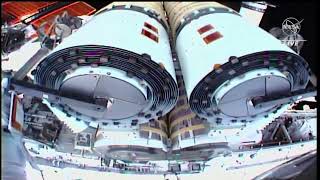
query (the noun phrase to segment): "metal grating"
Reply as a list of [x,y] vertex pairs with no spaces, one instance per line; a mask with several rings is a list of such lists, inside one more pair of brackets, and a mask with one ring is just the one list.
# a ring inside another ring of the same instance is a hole
[[67,11],[69,15],[74,16],[90,15],[96,11],[97,10],[88,4],[80,1],[81,2],[75,2],[58,9],[51,12],[39,18],[32,22],[33,25],[37,27],[39,27],[42,23],[47,22],[46,27],[47,28],[49,28],[51,24],[51,21],[58,15],[62,15],[63,13],[63,12]]
[[49,6],[56,3],[56,1],[48,2],[25,2],[17,1],[14,1],[10,2],[6,2],[2,3],[2,12],[5,16],[6,15],[14,16],[14,19],[8,23],[13,23],[13,24],[17,23],[22,20],[39,12],[41,9]]

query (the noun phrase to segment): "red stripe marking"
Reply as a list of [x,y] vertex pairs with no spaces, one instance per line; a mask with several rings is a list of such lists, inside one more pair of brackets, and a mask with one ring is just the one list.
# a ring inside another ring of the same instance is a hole
[[143,28],[141,34],[153,40],[158,43],[158,37],[153,34],[150,32],[144,29]]
[[152,30],[153,31],[158,34],[158,29],[150,24],[146,22],[145,21],[144,26]]
[[214,41],[223,37],[220,33],[221,32],[215,32],[209,35],[202,39],[207,43],[205,44],[208,44]]
[[14,97],[13,103],[12,118],[12,127],[20,131],[21,131],[21,126],[16,120],[16,114],[17,108],[16,110],[18,103],[18,99],[16,95]]
[[214,27],[210,24],[203,26],[202,28],[198,29],[198,31],[200,35],[212,29],[214,29]]

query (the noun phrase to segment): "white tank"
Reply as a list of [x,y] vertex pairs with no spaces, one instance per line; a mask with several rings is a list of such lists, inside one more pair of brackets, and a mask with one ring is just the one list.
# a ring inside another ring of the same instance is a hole
[[232,126],[238,126],[239,128],[250,127],[257,123],[257,129],[260,130],[270,122],[274,116],[281,114],[286,108],[287,104],[283,105],[276,104],[263,108],[254,107],[251,100],[255,97],[262,96],[269,96],[278,95],[305,88],[308,81],[309,68],[305,60],[277,39],[262,29],[249,22],[232,9],[215,2],[187,2],[183,3],[165,2],[165,7],[169,16],[169,20],[175,42],[175,48],[180,64],[191,109],[199,116],[208,120],[214,128]]
[[69,124],[74,127],[77,132],[86,127],[90,121],[101,122],[108,122],[127,126],[138,119],[138,124],[147,122],[151,119],[160,117],[170,111],[174,106],[177,100],[178,92],[167,31],[168,27],[164,18],[162,3],[158,2],[143,3],[117,2],[109,5],[96,13],[94,17],[76,32],[65,39],[40,63],[35,72],[35,82],[40,85],[59,90],[62,94],[88,100],[104,106],[106,108],[91,108],[68,102],[63,105],[56,105],[52,102],[48,102],[50,109],[63,118],[70,119]]

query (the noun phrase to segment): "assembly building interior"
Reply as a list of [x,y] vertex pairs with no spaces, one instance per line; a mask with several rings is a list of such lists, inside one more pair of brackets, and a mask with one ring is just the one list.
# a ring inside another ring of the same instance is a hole
[[[135,178],[186,180],[191,177],[203,179],[202,175],[217,179],[316,179],[317,137],[317,86],[314,37],[315,32],[313,3],[306,3],[231,2],[158,2],[46,1],[3,1],[1,5],[1,87],[2,91],[1,100],[1,144],[2,180],[65,179],[98,179],[104,175],[114,175],[108,179]],[[80,177],[80,171],[97,174],[90,178]],[[30,177],[27,165],[40,176]],[[58,174],[67,169],[79,170],[79,175],[75,172]],[[45,168],[53,168],[56,174],[49,175]]]

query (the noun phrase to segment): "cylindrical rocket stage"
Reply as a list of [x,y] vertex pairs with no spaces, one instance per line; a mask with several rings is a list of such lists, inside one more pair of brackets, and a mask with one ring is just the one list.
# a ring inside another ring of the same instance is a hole
[[248,122],[252,122],[259,120],[266,122],[269,120],[268,114],[273,113],[282,113],[276,109],[280,109],[283,105],[279,104],[270,105],[269,107],[259,108],[254,107],[251,101],[252,98],[260,96],[266,96],[270,97],[275,95],[288,94],[289,92],[305,88],[309,78],[308,74],[310,71],[308,65],[304,59],[278,40],[268,33],[260,28],[248,22],[232,9],[215,2],[165,2],[164,5],[169,17],[169,21],[175,42],[175,47],[180,63],[188,97],[190,106],[193,112],[203,118],[205,118],[216,124],[233,125],[242,125]]
[[49,55],[39,64],[35,72],[35,83],[45,87],[59,90],[62,95],[67,95],[89,100],[105,105],[104,109],[92,109],[67,102],[60,104],[48,103],[50,108],[62,118],[75,124],[87,124],[92,121],[99,122],[111,122],[119,124],[129,125],[134,121],[138,124],[147,122],[151,119],[160,117],[170,111],[176,103],[178,95],[178,91],[172,59],[169,40],[167,32],[168,27],[164,18],[163,4],[159,2],[144,3],[140,2],[122,2],[111,4],[97,13],[92,19],[75,33],[68,37]]

